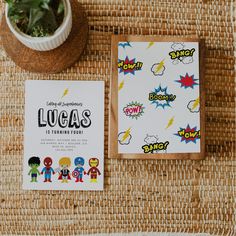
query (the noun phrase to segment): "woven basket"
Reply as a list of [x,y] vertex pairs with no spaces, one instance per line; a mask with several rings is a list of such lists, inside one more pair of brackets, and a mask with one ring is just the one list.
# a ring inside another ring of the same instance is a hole
[[[1,47],[0,52],[0,172],[0,233],[8,235],[31,235],[35,234],[44,235],[65,235],[121,232],[167,232],[210,233],[216,235],[235,235],[236,217],[236,168],[235,145],[235,40],[234,36],[235,24],[235,0],[229,0],[158,0],[80,0],[87,13],[90,28],[88,46],[81,59],[75,66],[59,74],[49,75],[32,74],[22,70],[9,59]],[[206,157],[204,161],[130,160],[113,160],[107,158],[108,138],[108,97],[111,68],[110,45],[111,34],[177,35],[182,36],[196,35],[206,41]],[[22,191],[23,134],[24,112],[24,83],[26,79],[89,80],[106,80],[105,165],[105,188],[104,192],[30,191]]]

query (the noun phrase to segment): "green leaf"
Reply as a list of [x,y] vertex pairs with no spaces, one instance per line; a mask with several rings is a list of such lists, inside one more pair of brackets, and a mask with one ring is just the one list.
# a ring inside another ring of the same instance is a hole
[[63,13],[64,11],[64,5],[62,1],[60,1],[57,11],[58,16],[59,15]]
[[5,1],[8,5],[12,6],[14,2],[12,1],[14,0],[5,0]]
[[5,0],[8,4],[9,8],[7,13],[12,22],[14,22],[21,31],[32,36],[38,36],[42,37],[44,36],[53,34],[63,20],[64,5],[62,0]]
[[36,24],[45,14],[41,9],[32,9],[34,8],[30,9],[30,13],[29,20],[27,28],[27,32],[29,32]]
[[49,10],[50,8],[49,3],[50,5],[50,0],[41,0],[41,7],[44,9]]
[[42,0],[22,0],[18,3],[22,3],[20,4],[27,6],[31,8],[37,8],[42,4]]
[[50,9],[45,12],[44,16],[41,20],[42,25],[46,28],[47,28],[52,32],[53,32],[58,28],[58,24],[57,23],[56,18],[52,9],[51,7]]

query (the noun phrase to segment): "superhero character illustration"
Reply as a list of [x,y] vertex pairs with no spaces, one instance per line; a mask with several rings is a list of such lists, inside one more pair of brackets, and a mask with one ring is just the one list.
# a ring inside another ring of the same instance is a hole
[[99,164],[99,159],[97,158],[90,158],[89,160],[89,164],[91,168],[89,170],[87,174],[88,175],[90,175],[90,182],[95,182],[96,184],[97,180],[97,176],[100,175],[101,175],[101,174],[98,168],[97,168]]
[[51,179],[51,175],[54,174],[55,174],[55,172],[53,168],[51,167],[52,163],[52,159],[50,157],[46,157],[44,160],[44,165],[46,166],[42,169],[41,174],[45,173],[44,174],[45,179],[44,182],[52,182]]
[[80,157],[76,157],[74,161],[74,163],[76,167],[72,173],[72,175],[75,179],[76,178],[75,182],[83,182],[83,175],[87,174],[86,173],[83,166],[84,166],[84,158]]
[[58,179],[63,181],[61,182],[63,183],[68,183],[68,180],[71,180],[69,168],[71,165],[71,161],[69,157],[64,157],[59,160],[59,163],[61,170],[60,170]]
[[38,169],[38,168],[40,165],[40,158],[35,156],[32,157],[28,160],[28,164],[31,168],[28,174],[29,175],[31,175],[31,182],[37,182],[37,176],[41,174],[40,173]]

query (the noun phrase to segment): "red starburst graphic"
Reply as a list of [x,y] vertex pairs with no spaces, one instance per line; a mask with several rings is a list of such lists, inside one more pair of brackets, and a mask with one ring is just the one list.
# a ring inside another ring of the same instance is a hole
[[200,139],[200,130],[197,130],[197,127],[191,128],[190,127],[188,124],[187,126],[184,130],[184,128],[180,128],[180,129],[177,134],[174,135],[176,135],[180,137],[181,137],[181,142],[185,141],[185,143],[187,143],[191,142],[196,143],[197,139]]
[[128,56],[127,58],[126,56],[124,63],[124,65],[127,65],[127,69],[123,69],[123,70],[125,74],[130,73],[134,74],[135,64],[135,59],[129,60]]
[[131,60],[130,61],[128,57],[126,57],[125,60],[120,60],[119,58],[118,63],[119,73],[120,73],[124,72],[122,73],[126,74],[130,73],[134,75],[136,70],[141,70],[143,63],[141,62],[135,62],[136,59],[135,58]]
[[180,76],[180,80],[176,80],[176,82],[180,83],[182,88],[183,86],[185,89],[190,87],[191,88],[193,89],[194,87],[194,85],[198,85],[198,83],[194,82],[198,80],[196,79],[194,79],[194,75],[190,76],[189,76],[187,72],[185,76]]

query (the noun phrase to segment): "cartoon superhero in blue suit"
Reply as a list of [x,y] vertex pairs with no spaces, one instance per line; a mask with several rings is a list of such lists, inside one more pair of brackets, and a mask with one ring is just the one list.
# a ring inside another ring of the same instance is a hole
[[84,166],[85,160],[84,162],[84,158],[80,157],[76,157],[74,161],[74,163],[76,167],[72,173],[72,176],[77,179],[76,180],[75,182],[83,182],[83,175],[87,174],[86,173],[83,166]]

